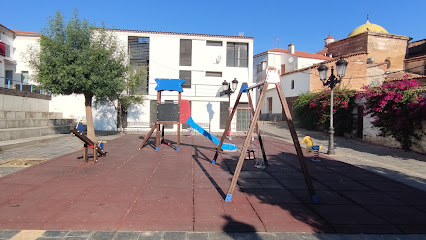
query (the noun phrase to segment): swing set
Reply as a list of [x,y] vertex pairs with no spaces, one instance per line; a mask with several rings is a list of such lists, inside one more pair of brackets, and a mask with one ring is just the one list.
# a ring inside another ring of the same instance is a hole
[[[268,69],[265,81],[256,84],[250,87],[248,87],[247,83],[243,83],[240,90],[224,131],[220,142],[218,146],[214,157],[211,164],[215,164],[218,156],[221,150],[221,147],[225,139],[241,97],[243,93],[246,93],[249,100],[249,105],[251,109],[251,116],[252,116],[247,134],[234,174],[225,199],[226,203],[232,201],[232,195],[238,180],[246,156],[249,150],[249,145],[255,129],[257,133],[263,157],[263,162],[266,167],[268,164],[264,148],[258,125],[258,120],[265,98],[267,89],[270,84],[274,84],[278,94],[287,122],[298,157],[311,199],[313,203],[318,203],[319,199],[315,192],[309,172],[306,165],[304,156],[302,151],[300,145],[292,119],[286,99],[280,85],[280,79],[277,70],[273,69]],[[257,88],[260,88],[263,87],[255,110],[254,112],[252,101],[250,95],[250,91]]]

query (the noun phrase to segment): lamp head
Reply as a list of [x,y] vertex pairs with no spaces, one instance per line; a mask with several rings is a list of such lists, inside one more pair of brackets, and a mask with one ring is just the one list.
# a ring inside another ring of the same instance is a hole
[[237,88],[238,84],[238,82],[236,78],[234,78],[234,80],[232,82],[232,90],[235,90]]
[[348,64],[348,63],[342,56],[336,63],[336,68],[337,76],[340,78],[344,77],[346,72],[346,68]]
[[228,91],[229,87],[229,83],[225,80],[222,82],[222,86],[224,91]]
[[325,81],[327,79],[327,75],[328,67],[322,63],[321,64],[318,68],[319,76],[321,81]]

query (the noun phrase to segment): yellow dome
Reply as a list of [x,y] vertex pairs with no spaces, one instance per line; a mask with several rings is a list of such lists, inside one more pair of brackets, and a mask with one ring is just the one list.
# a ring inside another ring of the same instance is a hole
[[348,36],[349,37],[354,36],[360,34],[364,32],[370,31],[373,32],[384,33],[388,34],[388,31],[382,27],[376,24],[374,24],[370,23],[367,19],[367,22],[364,24],[359,26],[352,31]]

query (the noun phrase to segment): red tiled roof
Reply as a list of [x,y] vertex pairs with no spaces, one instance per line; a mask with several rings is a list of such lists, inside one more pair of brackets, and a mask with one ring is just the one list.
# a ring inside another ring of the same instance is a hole
[[330,33],[329,36],[325,39],[334,39],[331,35]]
[[328,53],[328,48],[327,47],[321,50],[316,53],[317,54],[325,56],[326,53]]
[[278,52],[290,54],[298,57],[309,58],[313,59],[328,60],[332,59],[332,58],[322,55],[314,53],[311,53],[299,51],[295,51],[295,53],[293,54],[289,53],[287,49],[274,48],[267,51],[268,52]]
[[186,33],[171,32],[151,31],[136,30],[116,29],[109,29],[110,31],[127,32],[139,33],[154,34],[174,35],[196,36],[201,37],[214,37],[225,38],[244,39],[254,39],[254,37],[238,36],[222,35],[206,34]]
[[11,30],[17,34],[24,35],[35,35],[39,36],[43,35],[41,33],[33,32],[26,31],[16,30]]

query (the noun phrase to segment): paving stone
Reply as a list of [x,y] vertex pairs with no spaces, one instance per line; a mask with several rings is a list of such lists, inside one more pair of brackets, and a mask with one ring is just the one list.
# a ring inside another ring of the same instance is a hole
[[208,239],[208,233],[194,232],[187,232],[185,235],[185,240],[195,240]]
[[139,237],[140,233],[138,232],[117,232],[115,236],[114,235],[114,240],[137,240]]
[[164,232],[141,232],[139,238],[137,239],[142,240],[162,240],[163,238]]
[[65,236],[68,237],[89,237],[94,233],[91,231],[71,231]]
[[43,233],[42,237],[47,237],[51,238],[56,237],[64,237],[70,232],[68,231],[54,231],[48,230]]
[[0,230],[0,238],[8,239],[13,237],[15,235],[21,231],[18,230]]
[[35,240],[61,240],[65,238],[62,237],[40,237]]
[[90,237],[89,240],[108,240],[113,239],[115,234],[117,233],[115,232],[97,232],[93,233]]
[[162,239],[165,240],[183,239],[187,238],[185,237],[186,233],[184,232],[165,232]]
[[276,235],[277,239],[282,240],[300,240],[300,238],[296,235],[298,234],[292,233],[275,233],[275,237]]
[[227,233],[219,232],[211,232],[213,233],[209,233],[209,238],[207,239],[212,240],[233,240],[234,238],[228,234]]

